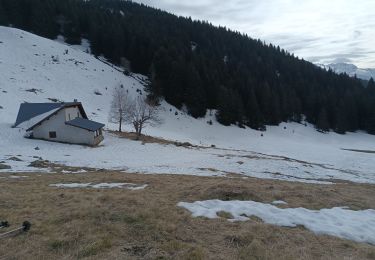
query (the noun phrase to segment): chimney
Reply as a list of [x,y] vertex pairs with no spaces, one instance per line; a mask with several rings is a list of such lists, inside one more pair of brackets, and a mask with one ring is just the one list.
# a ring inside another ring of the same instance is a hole
[[74,99],[74,102],[78,102],[78,100],[76,99]]

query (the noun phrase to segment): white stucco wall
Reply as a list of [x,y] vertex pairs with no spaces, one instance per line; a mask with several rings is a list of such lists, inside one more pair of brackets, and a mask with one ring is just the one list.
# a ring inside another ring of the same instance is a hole
[[65,111],[65,117],[66,121],[69,121],[74,119],[78,117],[82,117],[82,115],[81,115],[79,110],[78,107],[69,107],[64,109]]
[[[71,114],[71,119],[75,119],[73,118],[74,112],[76,118],[78,109],[76,108],[68,108],[60,111],[49,119],[42,122],[42,124],[37,126],[33,129],[33,138],[43,139],[51,141],[65,142],[69,143],[82,144],[94,145],[94,133],[87,130],[65,124],[66,121],[69,121],[67,117],[68,114],[66,110],[69,109]],[[52,131],[56,132],[56,138],[50,138],[48,133]]]

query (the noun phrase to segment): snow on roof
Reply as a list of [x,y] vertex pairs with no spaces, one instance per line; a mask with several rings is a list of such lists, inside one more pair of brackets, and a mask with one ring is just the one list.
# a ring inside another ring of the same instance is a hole
[[70,121],[67,121],[66,124],[76,127],[82,128],[91,131],[95,131],[100,129],[104,127],[105,126],[104,124],[93,121],[87,119],[81,118],[78,117]]
[[32,130],[29,128],[31,128],[36,125],[42,121],[46,118],[58,111],[61,108],[59,107],[58,107],[42,114],[36,115],[38,116],[33,117],[26,121],[24,121],[18,125],[16,126],[26,130],[27,131]]
[[20,107],[16,121],[14,125],[15,126],[17,126],[24,122],[28,121],[31,119],[43,114],[45,114],[51,111],[61,107],[65,104],[62,103],[21,103]]

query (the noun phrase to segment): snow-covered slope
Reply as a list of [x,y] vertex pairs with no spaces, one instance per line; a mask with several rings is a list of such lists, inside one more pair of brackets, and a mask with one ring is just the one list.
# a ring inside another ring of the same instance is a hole
[[89,112],[89,116],[96,120],[105,120],[111,99],[112,89],[121,84],[125,85],[131,93],[136,93],[136,89],[143,89],[142,85],[135,79],[128,77],[124,77],[122,73],[99,61],[94,57],[74,48],[15,29],[0,27],[0,69],[1,73],[0,90],[1,95],[0,104],[3,108],[0,110],[1,122],[14,123],[19,106],[21,102],[52,102],[51,100],[70,102],[76,99],[84,103],[85,107]]
[[[114,67],[102,62],[84,51],[88,48],[88,43],[83,47],[68,46],[60,42],[48,40],[20,30],[0,26],[0,161],[12,166],[13,171],[34,170],[25,166],[36,156],[40,156],[48,160],[74,166],[123,169],[131,172],[196,174],[205,175],[222,175],[229,172],[258,177],[310,182],[334,179],[340,179],[375,183],[375,155],[370,153],[357,153],[340,149],[343,148],[375,151],[375,137],[362,133],[352,133],[344,135],[318,133],[313,127],[294,123],[284,123],[279,126],[268,127],[266,132],[262,133],[251,129],[241,129],[235,126],[225,127],[218,124],[215,119],[214,112],[208,112],[206,118],[195,119],[164,102],[160,105],[160,116],[163,121],[161,125],[144,129],[146,134],[208,146],[215,145],[217,148],[203,149],[188,149],[171,145],[149,144],[145,145],[107,134],[103,146],[94,149],[78,146],[53,143],[23,138],[20,129],[10,127],[15,121],[20,103],[25,101],[30,102],[72,101],[76,99],[82,102],[90,119],[104,123],[111,129],[115,129],[116,125],[108,123],[108,115],[113,89],[121,84],[133,95],[144,94],[142,81],[147,80],[143,75],[126,76]],[[18,156],[24,161],[20,162],[8,160],[12,156]],[[214,124],[207,124],[210,119]]]

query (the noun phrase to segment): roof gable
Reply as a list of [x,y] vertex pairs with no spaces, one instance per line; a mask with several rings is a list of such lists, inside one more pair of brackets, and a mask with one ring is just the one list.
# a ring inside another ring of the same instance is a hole
[[78,102],[67,102],[69,103],[64,103],[63,108],[73,107],[78,106],[79,111],[83,118],[88,119],[87,115],[83,107],[82,103]]

